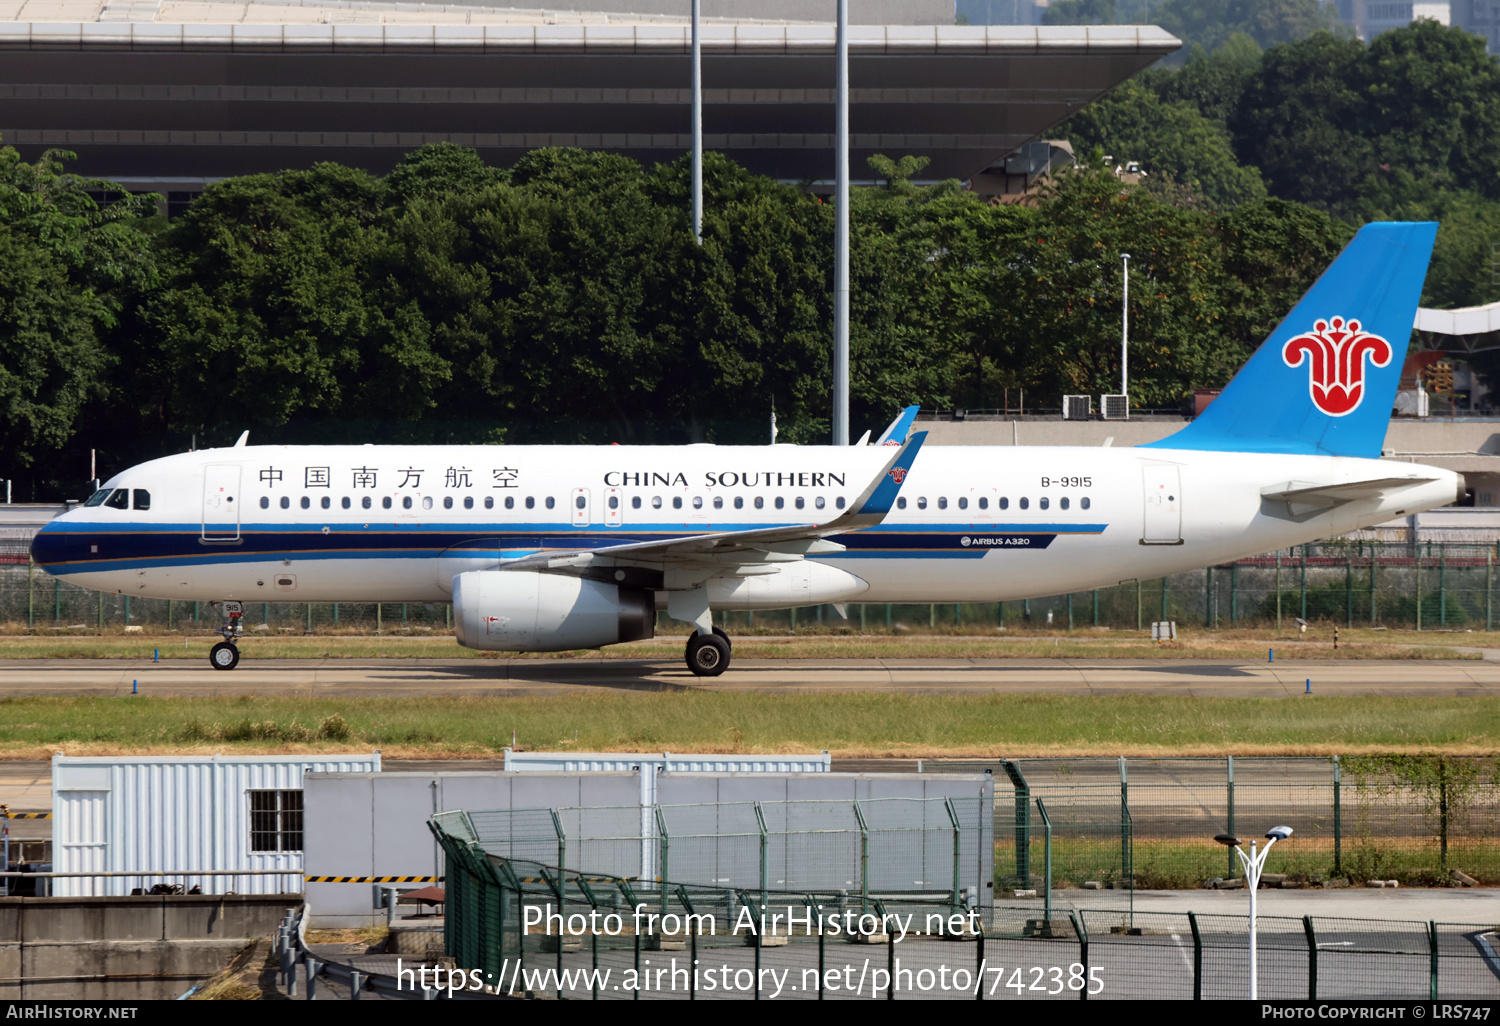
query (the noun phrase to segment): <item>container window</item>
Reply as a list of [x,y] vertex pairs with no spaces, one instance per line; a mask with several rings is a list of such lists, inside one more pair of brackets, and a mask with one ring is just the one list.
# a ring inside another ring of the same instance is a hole
[[299,790],[252,790],[248,792],[250,801],[250,852],[297,852],[303,850],[303,792]]

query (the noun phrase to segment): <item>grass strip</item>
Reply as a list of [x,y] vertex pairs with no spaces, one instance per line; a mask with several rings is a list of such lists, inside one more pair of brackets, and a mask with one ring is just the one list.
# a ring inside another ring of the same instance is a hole
[[489,758],[514,742],[523,750],[759,753],[829,751],[839,757],[968,758],[1105,755],[1182,756],[1494,752],[1500,732],[1500,699],[1487,697],[1323,696],[1279,698],[881,694],[629,693],[543,697],[433,696],[417,698],[260,697],[22,696],[0,699],[0,758],[43,759],[58,751],[76,754],[284,753],[382,750],[390,758]]

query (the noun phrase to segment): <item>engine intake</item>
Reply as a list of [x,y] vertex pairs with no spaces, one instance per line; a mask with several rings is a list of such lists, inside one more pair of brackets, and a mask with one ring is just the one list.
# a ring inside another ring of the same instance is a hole
[[466,572],[453,577],[453,600],[457,641],[467,648],[501,651],[558,651],[589,648],[654,637],[656,615],[654,592],[622,588],[617,585],[565,575],[525,571],[488,571]]

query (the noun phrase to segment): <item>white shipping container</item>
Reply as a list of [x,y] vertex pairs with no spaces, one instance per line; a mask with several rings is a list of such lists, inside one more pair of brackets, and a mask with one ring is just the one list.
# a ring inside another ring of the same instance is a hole
[[[141,876],[55,879],[52,893],[60,896],[123,895],[161,883],[201,887],[203,893],[269,894],[302,891],[302,776],[308,772],[376,772],[381,769],[379,751],[366,756],[53,757],[54,872],[124,872]],[[274,875],[195,876],[190,874],[226,870],[286,870]]]

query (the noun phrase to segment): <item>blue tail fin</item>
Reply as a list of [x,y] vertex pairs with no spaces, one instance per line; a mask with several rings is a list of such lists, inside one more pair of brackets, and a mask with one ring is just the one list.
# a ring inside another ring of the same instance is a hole
[[1366,224],[1278,327],[1200,417],[1175,434],[1145,447],[1198,450],[1264,452],[1367,457],[1380,456],[1438,224],[1385,222]]

